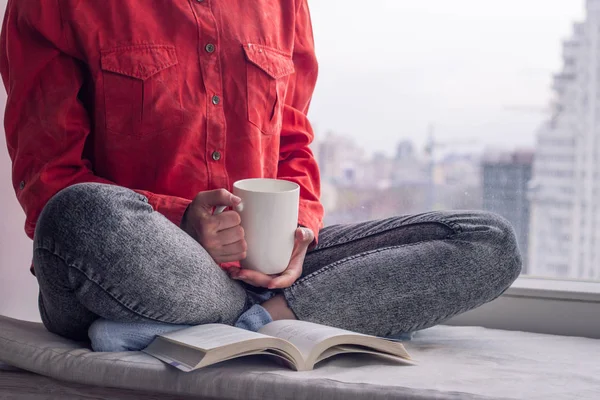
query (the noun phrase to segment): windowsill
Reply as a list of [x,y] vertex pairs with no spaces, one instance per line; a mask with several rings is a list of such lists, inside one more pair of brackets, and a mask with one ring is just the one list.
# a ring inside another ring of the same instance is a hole
[[561,299],[573,301],[583,301],[596,302],[600,303],[600,282],[581,281],[569,280],[549,279],[525,276],[521,276],[505,293],[505,295],[517,297],[528,297],[546,299]]
[[476,309],[457,316],[448,321],[448,325],[481,326],[489,328],[540,333],[567,336],[577,336],[600,339],[600,283],[580,281],[547,279],[522,276],[504,294],[497,299]]

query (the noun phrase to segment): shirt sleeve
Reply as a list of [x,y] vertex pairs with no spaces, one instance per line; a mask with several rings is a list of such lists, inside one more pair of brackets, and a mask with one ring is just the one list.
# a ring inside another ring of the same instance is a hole
[[280,155],[278,169],[278,177],[298,183],[301,189],[300,197],[299,224],[309,228],[314,232],[316,239],[322,226],[323,208],[320,202],[320,178],[318,166],[313,154],[309,147],[315,136],[307,116],[310,103],[317,80],[318,68],[314,47],[314,42],[311,21],[307,1],[301,0],[297,13],[293,57],[295,72],[290,78],[283,113],[283,121],[280,142]]
[[[12,182],[19,201],[26,214],[25,230],[29,237],[33,237],[37,220],[43,208],[50,198],[62,189],[77,183],[92,182],[111,184],[113,182],[93,175],[91,162],[83,157],[84,147],[91,128],[89,114],[77,96],[85,82],[81,64],[69,50],[63,33],[58,1],[29,2],[10,0],[4,18],[0,43],[0,70],[8,96],[4,120],[7,145],[12,162]],[[189,200],[141,191],[137,191],[147,197],[151,205],[178,226]]]

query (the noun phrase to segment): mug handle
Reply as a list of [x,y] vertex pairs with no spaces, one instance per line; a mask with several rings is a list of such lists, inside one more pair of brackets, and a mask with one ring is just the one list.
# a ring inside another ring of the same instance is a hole
[[[225,211],[226,208],[227,210],[227,206],[217,206],[213,212],[213,215],[217,215],[220,214]],[[243,210],[243,203],[240,203],[237,207],[236,205],[235,211],[240,212]]]
[[217,215],[222,213],[227,207],[225,206],[218,206],[214,208],[213,215]]

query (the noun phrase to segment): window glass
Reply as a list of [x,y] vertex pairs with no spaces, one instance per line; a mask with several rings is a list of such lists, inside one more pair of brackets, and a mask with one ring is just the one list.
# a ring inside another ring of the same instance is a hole
[[481,209],[501,214],[513,224],[524,259],[523,274],[550,278],[600,280],[600,159],[600,113],[600,73],[600,54],[595,50],[600,44],[600,1],[566,0],[506,0],[502,2],[474,0],[375,0],[364,2],[329,0],[310,3],[321,73],[310,113],[317,137],[313,147],[322,171],[326,224],[345,223],[436,210]]

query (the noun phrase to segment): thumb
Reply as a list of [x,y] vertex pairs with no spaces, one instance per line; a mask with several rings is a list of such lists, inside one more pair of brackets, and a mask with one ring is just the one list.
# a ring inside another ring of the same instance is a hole
[[308,228],[303,227],[299,227],[296,232],[296,238],[302,243],[306,245],[308,245],[313,242],[314,238],[314,234],[312,230]]
[[218,189],[216,190],[208,191],[200,193],[198,201],[207,208],[217,207],[215,206],[235,207],[241,203],[241,199],[225,189]]

